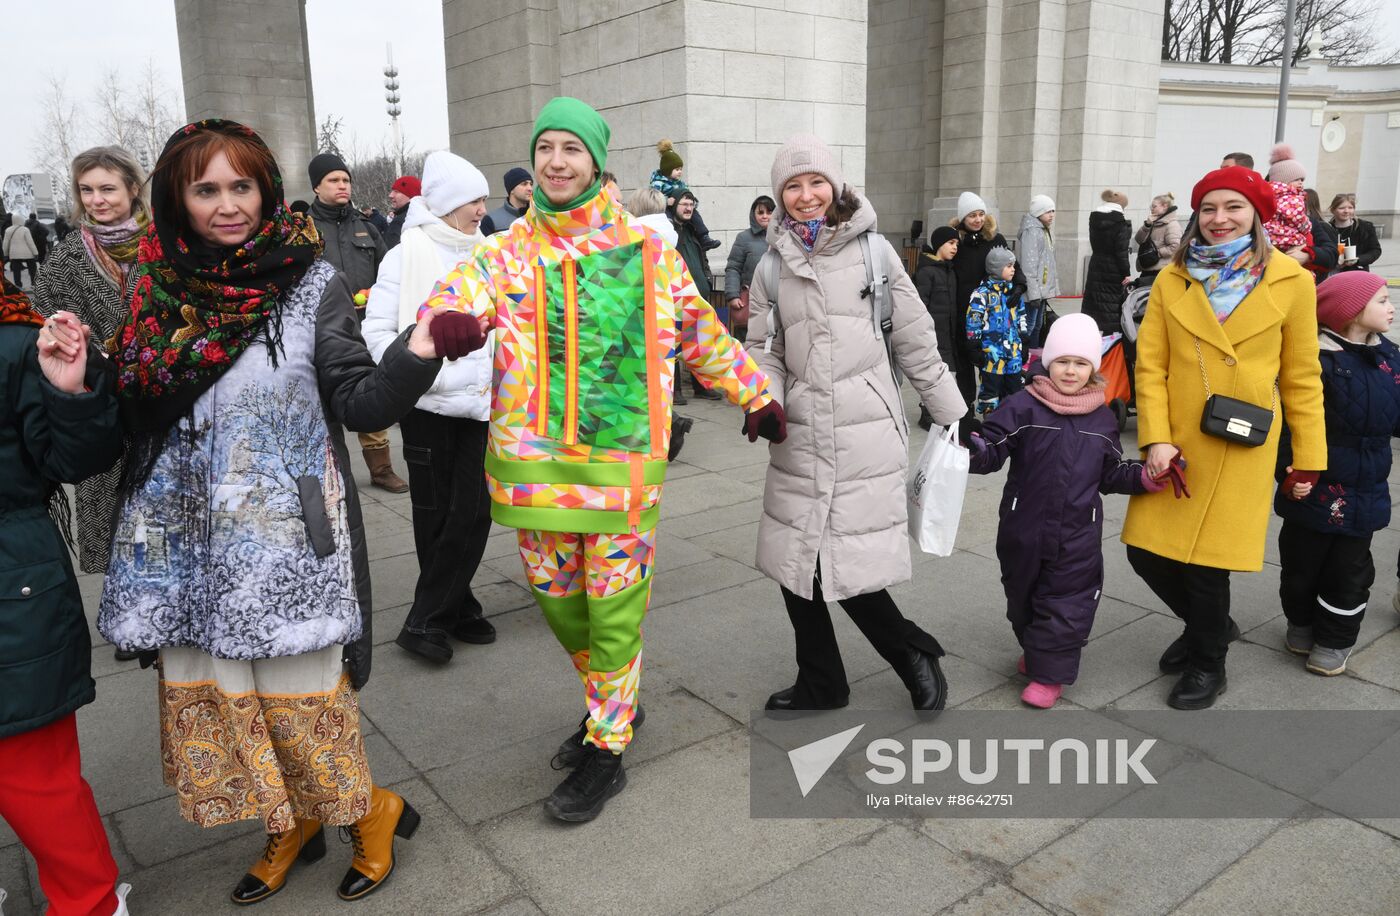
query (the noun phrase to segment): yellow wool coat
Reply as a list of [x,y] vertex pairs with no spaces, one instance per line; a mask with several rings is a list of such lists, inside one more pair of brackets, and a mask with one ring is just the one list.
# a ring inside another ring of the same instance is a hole
[[[1292,435],[1293,465],[1298,470],[1325,470],[1327,454],[1318,348],[1315,280],[1294,260],[1275,251],[1257,285],[1222,325],[1217,319],[1200,283],[1175,264],[1166,267],[1155,280],[1138,342],[1136,384],[1139,444],[1171,443],[1180,448],[1188,464],[1185,477],[1193,498],[1176,500],[1171,490],[1131,497],[1122,534],[1123,542],[1178,561],[1229,570],[1257,571],[1262,568],[1279,438],[1285,419]],[[1251,449],[1200,432],[1200,420],[1207,397],[1202,364],[1214,393],[1269,407],[1277,378],[1280,406],[1265,444]]]

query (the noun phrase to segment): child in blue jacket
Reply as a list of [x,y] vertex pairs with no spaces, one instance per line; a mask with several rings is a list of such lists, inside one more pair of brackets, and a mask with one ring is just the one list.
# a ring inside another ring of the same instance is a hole
[[[680,199],[681,195],[690,189],[682,177],[684,169],[683,160],[669,139],[663,139],[656,144],[660,155],[659,167],[651,173],[649,186],[663,194],[667,199],[667,207],[672,208]],[[721,246],[721,241],[711,237],[697,206],[690,220],[703,250],[708,251]]]
[[1013,286],[1015,255],[1008,249],[996,246],[987,253],[985,265],[988,276],[971,294],[966,321],[967,339],[979,342],[982,356],[976,411],[985,415],[995,409],[1002,399],[1022,389],[1022,340],[1027,331],[1023,298]]
[[[1292,653],[1307,656],[1306,670],[1331,677],[1343,673],[1357,638],[1375,575],[1370,549],[1373,532],[1390,524],[1391,498],[1387,481],[1391,466],[1391,438],[1400,434],[1400,348],[1383,336],[1395,316],[1384,278],[1362,271],[1338,273],[1317,287],[1319,333],[1328,453],[1327,469],[1276,495],[1275,512],[1284,520],[1279,536],[1281,563],[1280,598],[1288,623],[1284,646]],[[1279,451],[1278,479],[1291,470],[1291,447],[1286,432]]]

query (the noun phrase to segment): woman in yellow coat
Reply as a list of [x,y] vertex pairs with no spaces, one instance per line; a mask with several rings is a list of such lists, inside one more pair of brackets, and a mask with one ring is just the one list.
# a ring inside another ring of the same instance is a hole
[[[1259,174],[1239,166],[1208,173],[1193,189],[1192,205],[1197,214],[1185,242],[1155,281],[1139,338],[1136,377],[1139,436],[1150,474],[1164,476],[1178,451],[1185,464],[1189,498],[1174,498],[1166,492],[1131,497],[1122,536],[1131,565],[1160,599],[1186,623],[1185,633],[1161,657],[1165,673],[1183,672],[1167,701],[1177,709],[1210,707],[1226,685],[1224,661],[1230,639],[1239,634],[1229,616],[1229,572],[1261,570],[1279,438],[1285,418],[1292,437],[1294,465],[1283,485],[1296,495],[1305,494],[1327,464],[1313,278],[1295,261],[1272,251],[1263,227],[1274,209],[1274,194]],[[1202,412],[1212,394],[1248,402],[1274,414],[1264,444],[1252,447],[1202,432]]]

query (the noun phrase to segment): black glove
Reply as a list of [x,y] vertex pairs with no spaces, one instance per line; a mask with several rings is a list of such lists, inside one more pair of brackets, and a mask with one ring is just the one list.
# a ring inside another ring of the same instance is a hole
[[975,433],[982,433],[983,423],[974,413],[969,412],[958,421],[958,442],[965,447],[970,447],[969,437]]
[[485,342],[485,337],[479,322],[475,316],[463,312],[445,311],[435,315],[429,326],[429,331],[439,356],[451,360],[465,356],[483,346]]

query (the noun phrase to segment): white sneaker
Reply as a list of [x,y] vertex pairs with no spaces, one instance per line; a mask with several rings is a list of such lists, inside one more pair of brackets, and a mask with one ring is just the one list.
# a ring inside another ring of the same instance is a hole
[[125,883],[117,884],[116,893],[118,900],[118,908],[114,911],[113,916],[131,916],[125,899],[131,890],[131,885]]

